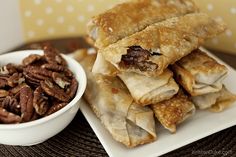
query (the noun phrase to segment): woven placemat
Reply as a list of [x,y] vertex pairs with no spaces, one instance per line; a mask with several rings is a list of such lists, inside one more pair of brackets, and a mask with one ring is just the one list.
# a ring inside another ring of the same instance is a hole
[[[40,156],[44,157],[55,156],[55,157],[62,156],[74,156],[85,157],[90,156],[103,157],[108,156],[103,147],[80,111],[79,111],[75,118],[69,126],[60,133],[52,138],[40,144],[33,146],[28,147],[14,146],[0,145],[0,156],[17,156],[15,157],[21,156],[25,157],[30,156]],[[236,126],[235,126],[200,140],[191,144],[169,153],[163,156],[170,157],[175,157],[205,156],[236,156]]]

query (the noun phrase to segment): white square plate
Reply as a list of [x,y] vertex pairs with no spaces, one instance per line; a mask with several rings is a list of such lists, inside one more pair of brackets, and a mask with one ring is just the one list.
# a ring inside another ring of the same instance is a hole
[[[107,130],[106,130],[85,101],[81,101],[81,110],[87,120],[107,152],[111,157],[119,157],[123,156],[134,157],[148,157],[159,156],[166,153],[181,147],[215,133],[232,126],[236,125],[236,120],[235,116],[236,110],[236,102],[231,107],[220,113],[213,113],[206,111],[202,111],[198,110],[194,116],[187,120],[178,127],[176,133],[172,134],[167,130],[160,126],[157,129],[157,134],[158,138],[155,142],[148,144],[129,149],[114,140]],[[228,70],[228,76],[225,80],[224,83],[231,92],[236,93],[236,86],[234,85],[236,82],[236,71],[232,68],[214,56],[212,55],[215,58],[221,63],[227,66]]]

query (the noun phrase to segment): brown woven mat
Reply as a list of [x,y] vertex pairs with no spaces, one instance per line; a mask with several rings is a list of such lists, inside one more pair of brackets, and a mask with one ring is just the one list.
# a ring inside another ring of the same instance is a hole
[[[94,156],[101,157],[108,156],[103,147],[100,143],[93,131],[89,125],[80,111],[70,125],[64,130],[59,134],[43,143],[34,146],[26,147],[14,146],[0,145],[0,156],[25,156],[23,157],[32,156],[41,156],[45,157],[54,156],[56,157],[61,156],[77,156],[81,157],[90,156]],[[210,136],[167,154],[163,156],[170,157],[175,157],[205,156],[222,156],[227,154],[227,156],[233,156],[236,152],[236,126],[230,128]]]

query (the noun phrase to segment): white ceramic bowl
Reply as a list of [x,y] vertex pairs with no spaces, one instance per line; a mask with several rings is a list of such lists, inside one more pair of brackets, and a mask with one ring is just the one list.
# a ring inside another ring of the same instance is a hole
[[[50,115],[40,119],[33,121],[24,123],[16,124],[0,124],[0,143],[10,145],[20,145],[24,146],[37,144],[42,142],[46,140],[55,135],[64,129],[72,120],[76,114],[79,108],[79,101],[83,94],[85,90],[87,81],[86,80],[86,75],[81,65],[73,59],[67,56],[63,55],[63,57],[67,62],[70,70],[74,73],[76,78],[79,83],[78,89],[76,94],[73,100],[63,108],[56,112]],[[39,50],[28,50],[22,51],[14,52],[2,55],[0,55],[0,66],[4,65],[8,63],[13,63],[20,64],[23,59],[27,56],[31,54],[43,54],[43,51]]]

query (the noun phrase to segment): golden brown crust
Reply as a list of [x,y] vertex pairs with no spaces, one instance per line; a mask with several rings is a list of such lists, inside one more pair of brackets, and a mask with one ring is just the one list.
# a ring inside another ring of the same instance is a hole
[[133,98],[136,103],[143,106],[148,105],[155,103],[157,103],[170,98],[178,92],[179,88],[173,78],[173,73],[168,69],[166,69],[165,72],[158,77],[146,77],[146,76],[135,73],[131,73],[127,72],[121,73],[118,75],[127,87],[129,90]]
[[143,29],[147,26],[154,23],[173,17],[183,15],[189,13],[197,12],[199,10],[194,3],[190,0],[168,0],[164,1],[160,0],[161,1],[153,0],[134,0],[128,2],[117,5],[113,8],[93,18],[88,25],[88,32],[92,37],[91,33],[94,33],[94,29],[97,29],[97,39],[95,45],[99,48],[106,47],[106,46],[134,33],[139,31]]
[[187,118],[195,112],[195,108],[193,104],[183,92],[183,91],[180,90],[178,94],[177,94],[172,98],[156,104],[152,105],[152,108],[157,118],[164,127],[173,133],[176,131],[176,126]]
[[[157,76],[161,74],[166,67],[170,64],[172,64],[181,58],[187,55],[192,51],[198,47],[204,39],[211,37],[223,31],[224,31],[225,25],[222,23],[218,23],[212,19],[207,15],[203,13],[197,13],[193,14],[189,14],[181,17],[172,18],[162,22],[149,26],[145,30],[141,31],[123,39],[114,44],[110,45],[103,49],[99,50],[103,55],[105,59],[115,65],[119,70],[124,71],[129,71],[135,72],[149,76]],[[152,54],[153,52],[157,52],[161,55],[150,55],[149,59],[144,62],[154,64],[158,67],[150,70],[142,70],[133,66],[127,67],[119,66],[123,55],[127,55],[127,49],[133,46],[138,46],[148,51]]]
[[216,60],[212,58],[205,53],[199,49],[197,49],[177,62],[172,66],[172,69],[175,74],[175,77],[178,83],[182,85],[186,91],[193,96],[196,96],[206,94],[212,92],[216,92],[222,89],[222,82],[226,76],[227,72],[227,68],[223,65],[219,64]]
[[198,49],[194,51],[187,56],[182,58],[178,63],[179,64],[184,68],[193,74],[198,73],[218,73],[227,71],[227,69],[224,65],[220,64],[214,59],[208,55],[204,52],[199,49]]
[[[140,106],[133,103],[133,99],[128,91],[126,87],[119,78],[106,76],[99,74],[94,74],[91,72],[92,66],[95,60],[95,55],[89,55],[80,63],[83,65],[87,75],[87,81],[88,81],[84,96],[87,101],[96,115],[115,140],[120,142],[129,147],[134,147],[138,145],[154,141],[156,139],[155,124],[152,111],[151,109]],[[153,125],[148,125],[151,123]]]

